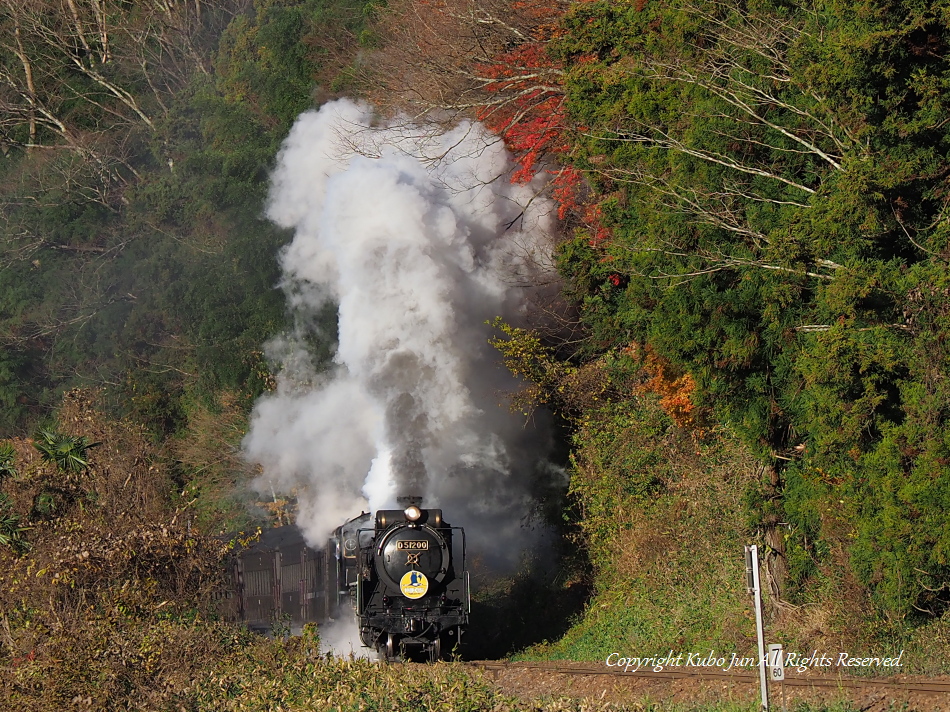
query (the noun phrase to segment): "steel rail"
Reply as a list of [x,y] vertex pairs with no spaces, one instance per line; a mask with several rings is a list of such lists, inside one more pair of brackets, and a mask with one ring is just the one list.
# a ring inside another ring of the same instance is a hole
[[[692,678],[729,681],[753,685],[758,684],[758,677],[751,673],[739,673],[716,670],[667,670],[656,672],[650,670],[628,671],[612,669],[605,666],[578,665],[574,666],[519,661],[513,662],[489,661],[470,661],[469,665],[488,670],[511,670],[528,669],[570,675],[605,675],[613,677],[634,677],[654,679],[679,679]],[[950,693],[950,681],[933,680],[927,681],[905,681],[847,676],[823,677],[805,677],[786,675],[784,682],[789,687],[856,688],[867,687],[914,692]]]

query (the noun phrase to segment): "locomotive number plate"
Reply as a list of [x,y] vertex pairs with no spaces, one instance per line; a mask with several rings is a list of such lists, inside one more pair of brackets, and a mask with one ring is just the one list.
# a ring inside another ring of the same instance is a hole
[[428,540],[399,540],[397,543],[397,550],[428,550],[429,546]]

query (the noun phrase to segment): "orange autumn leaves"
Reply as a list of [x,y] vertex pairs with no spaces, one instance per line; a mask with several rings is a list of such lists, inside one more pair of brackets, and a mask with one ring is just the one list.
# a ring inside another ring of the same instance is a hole
[[[660,405],[678,427],[689,430],[700,430],[702,418],[700,409],[693,403],[692,396],[696,389],[696,384],[692,375],[679,369],[667,360],[655,353],[651,347],[647,346],[643,348],[643,368],[649,378],[640,388],[641,392],[657,394],[660,398]],[[632,357],[636,357],[641,347],[632,344],[623,351]]]

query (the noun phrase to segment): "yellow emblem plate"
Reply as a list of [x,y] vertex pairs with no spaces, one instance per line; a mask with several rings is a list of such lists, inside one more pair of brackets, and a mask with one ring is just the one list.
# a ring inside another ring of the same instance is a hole
[[418,599],[425,595],[428,589],[428,581],[425,575],[418,571],[410,570],[400,579],[400,588],[403,595],[408,598],[413,599]]

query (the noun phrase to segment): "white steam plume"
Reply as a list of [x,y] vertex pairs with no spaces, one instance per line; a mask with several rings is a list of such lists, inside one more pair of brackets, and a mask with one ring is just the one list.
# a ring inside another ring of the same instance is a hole
[[315,375],[298,339],[270,345],[283,362],[277,389],[257,402],[244,446],[248,457],[264,466],[260,488],[298,489],[300,510],[298,522],[312,544],[320,546],[334,528],[361,510],[396,506],[396,495],[423,495],[425,506],[443,506],[447,520],[467,528],[470,538],[490,537],[496,553],[516,557],[525,541],[520,525],[530,506],[529,487],[549,444],[536,426],[525,430],[523,420],[508,410],[503,393],[517,387],[490,346],[488,321],[499,315],[516,322],[523,316],[526,289],[515,281],[536,270],[548,239],[550,204],[536,195],[537,186],[513,186],[505,178],[511,163],[502,144],[476,124],[464,123],[444,134],[430,135],[407,123],[368,130],[373,118],[370,108],[341,99],[300,117],[286,140],[274,175],[268,217],[296,233],[281,257],[286,292],[300,324],[310,324],[327,304],[338,304],[338,343],[332,371]]

